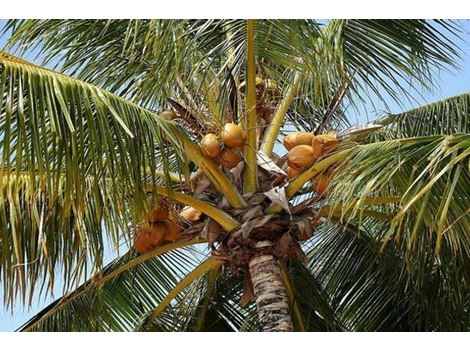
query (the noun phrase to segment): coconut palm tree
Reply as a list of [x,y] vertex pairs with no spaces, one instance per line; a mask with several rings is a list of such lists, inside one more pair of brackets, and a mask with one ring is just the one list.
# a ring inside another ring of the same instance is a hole
[[[9,20],[2,31],[8,39],[7,51],[0,52],[0,144],[1,166],[0,199],[0,272],[5,306],[19,300],[29,304],[36,295],[48,296],[58,284],[63,286],[63,297],[50,304],[19,329],[25,331],[280,331],[468,330],[470,326],[470,176],[470,95],[461,95],[401,113],[383,113],[374,123],[354,127],[350,121],[351,111],[361,112],[364,104],[408,100],[423,88],[433,89],[437,70],[456,68],[458,28],[455,22],[414,20],[332,20],[325,23],[311,20]],[[117,257],[105,265],[103,257],[108,246],[117,249]],[[19,57],[41,58],[41,67]]]

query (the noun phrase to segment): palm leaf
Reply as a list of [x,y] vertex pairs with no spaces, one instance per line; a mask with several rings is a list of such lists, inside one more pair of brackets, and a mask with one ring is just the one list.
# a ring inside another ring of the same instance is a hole
[[101,331],[125,331],[132,330],[142,316],[153,307],[156,303],[161,301],[178,281],[197,264],[198,254],[190,249],[186,250],[175,249],[171,245],[143,258],[137,257],[134,252],[129,252],[111,262],[98,274],[67,295],[46,307],[21,327],[21,331],[93,331],[97,329]]
[[468,117],[470,113],[470,94],[464,94],[435,102],[404,112],[396,114],[390,114],[375,122],[385,127],[375,133],[369,138],[378,140],[437,135],[449,135],[459,133],[469,133],[470,129],[470,120]]

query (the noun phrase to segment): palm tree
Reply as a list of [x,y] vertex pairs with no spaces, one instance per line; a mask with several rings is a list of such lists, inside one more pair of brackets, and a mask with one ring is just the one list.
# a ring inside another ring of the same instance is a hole
[[[9,53],[0,51],[0,144],[1,166],[0,199],[0,272],[5,306],[19,299],[30,304],[35,294],[48,295],[60,281],[65,293],[19,329],[26,331],[225,331],[244,330],[283,331],[468,330],[470,326],[470,215],[470,95],[462,95],[397,114],[385,113],[371,125],[351,126],[350,110],[360,112],[365,103],[409,99],[423,88],[434,88],[436,70],[456,68],[458,28],[455,22],[414,20],[332,20],[325,23],[307,20],[9,20],[4,27]],[[107,265],[103,263],[104,251],[109,247],[125,250]],[[19,57],[36,54],[45,66],[38,66]],[[284,135],[301,131],[308,133],[289,135],[284,143],[292,151],[286,156],[280,143]]]

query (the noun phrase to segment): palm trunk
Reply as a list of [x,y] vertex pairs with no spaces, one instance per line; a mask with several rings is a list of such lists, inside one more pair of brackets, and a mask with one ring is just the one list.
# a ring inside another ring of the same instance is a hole
[[289,310],[289,302],[283,282],[279,266],[273,255],[263,255],[254,256],[249,263],[249,268],[255,296],[259,319],[264,331],[269,332],[286,332],[293,331],[293,326]]

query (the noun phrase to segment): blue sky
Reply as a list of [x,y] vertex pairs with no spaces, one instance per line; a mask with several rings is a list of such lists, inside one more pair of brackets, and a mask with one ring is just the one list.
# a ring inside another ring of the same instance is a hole
[[[470,20],[462,22],[465,32],[463,36],[464,40],[460,45],[463,52],[462,59],[459,63],[460,71],[451,73],[443,71],[440,75],[440,88],[433,92],[423,92],[423,97],[415,96],[417,102],[404,104],[404,108],[400,108],[392,101],[387,102],[393,112],[398,112],[404,109],[407,110],[415,106],[467,92],[470,92]],[[53,298],[43,299],[36,297],[31,308],[24,308],[21,303],[17,303],[13,308],[13,313],[6,310],[4,306],[0,304],[0,331],[13,331],[20,326],[44,306],[53,300]],[[378,117],[378,113],[371,106],[367,106],[366,111],[359,113],[351,112],[350,119],[354,122],[363,123],[368,120],[372,120]],[[380,104],[376,107],[377,111],[385,110],[384,106]],[[0,47],[5,46],[5,38],[0,38]],[[60,288],[58,287],[55,293],[57,298],[60,297]],[[107,253],[108,261],[112,256],[112,252]],[[3,300],[1,288],[0,290],[0,301]],[[0,27],[4,25],[4,20],[0,20]]]

